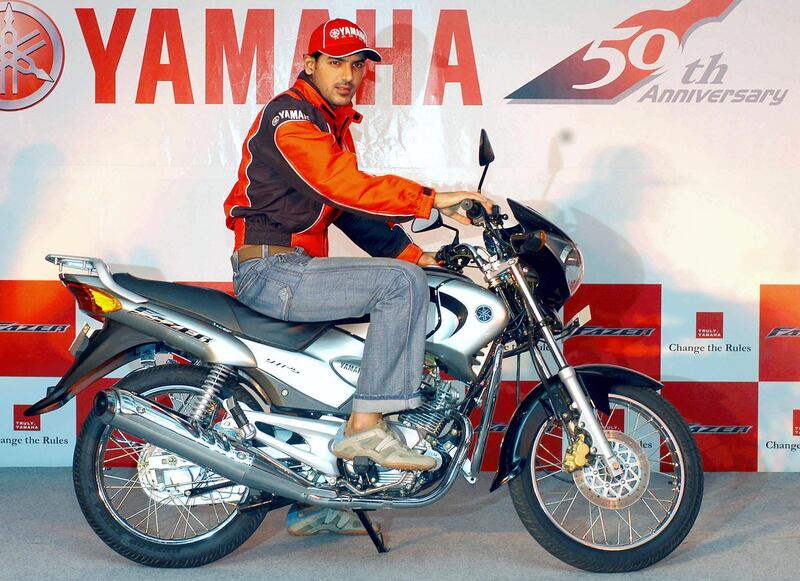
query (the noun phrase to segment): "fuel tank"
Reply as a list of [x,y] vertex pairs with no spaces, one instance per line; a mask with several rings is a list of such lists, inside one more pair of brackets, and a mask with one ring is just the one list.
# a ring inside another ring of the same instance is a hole
[[437,268],[426,268],[431,299],[428,315],[426,350],[438,358],[450,374],[462,381],[473,381],[475,377],[473,367],[478,361],[476,357],[481,349],[502,333],[508,323],[509,313],[504,303],[498,296],[464,276]]
[[[430,292],[427,326],[426,351],[436,356],[449,374],[461,381],[470,382],[475,380],[474,367],[482,358],[479,353],[481,349],[502,333],[508,322],[509,314],[503,301],[493,293],[477,284],[467,277],[439,268],[425,268]],[[360,356],[339,356],[333,366],[338,375],[354,386],[360,370]],[[338,326],[343,330],[362,339],[366,337],[367,323]]]

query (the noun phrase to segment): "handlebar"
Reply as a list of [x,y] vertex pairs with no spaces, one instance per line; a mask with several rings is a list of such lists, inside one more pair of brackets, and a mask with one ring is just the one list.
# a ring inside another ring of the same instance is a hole
[[[436,253],[435,259],[446,268],[458,265],[459,268],[463,268],[466,264],[465,260],[474,260],[478,265],[482,264],[483,260],[478,253],[476,248],[470,244],[462,243],[442,246]],[[464,262],[461,264],[457,263]]]
[[467,217],[474,221],[475,220],[480,218],[485,217],[486,211],[482,204],[476,202],[470,199],[466,199],[461,202],[461,207],[465,212]]
[[[491,211],[487,211],[483,204],[475,200],[465,199],[460,204],[460,208],[470,220],[473,225],[485,227],[484,237],[488,236],[496,241],[493,244],[487,241],[491,246],[488,253],[496,253],[503,245],[508,246],[508,242],[503,242],[500,238],[500,229],[508,216],[502,213],[498,205],[493,205]],[[457,235],[453,244],[442,246],[435,255],[435,259],[440,265],[460,272],[469,262],[473,261],[482,268],[487,259],[480,256],[477,248],[469,244],[459,243]],[[543,248],[545,241],[544,232],[537,232],[532,235],[530,240],[519,240],[518,244],[524,244],[525,252],[537,252]]]
[[461,202],[460,207],[471,221],[473,225],[486,225],[498,227],[502,226],[503,220],[509,219],[507,215],[501,213],[499,205],[492,204],[491,211],[487,211],[484,205],[472,199],[466,199]]

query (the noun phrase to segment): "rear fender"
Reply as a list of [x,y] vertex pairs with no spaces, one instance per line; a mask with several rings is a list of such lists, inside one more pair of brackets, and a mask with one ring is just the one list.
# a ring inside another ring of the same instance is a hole
[[[540,384],[524,398],[514,413],[504,436],[500,449],[498,471],[489,491],[494,491],[520,474],[525,467],[526,459],[526,446],[535,439],[537,427],[552,414],[544,387]],[[609,392],[615,385],[625,385],[658,391],[663,387],[661,383],[637,371],[617,366],[596,364],[575,367],[576,374],[598,410],[603,413],[610,414]],[[557,375],[550,379],[550,385],[558,385],[560,381]]]
[[26,416],[33,416],[52,411],[61,407],[81,391],[99,379],[126,364],[138,358],[139,347],[159,342],[154,338],[132,328],[107,318],[104,327],[90,338],[87,345],[76,357],[69,369],[56,386],[49,388],[46,397],[27,408],[24,412]]

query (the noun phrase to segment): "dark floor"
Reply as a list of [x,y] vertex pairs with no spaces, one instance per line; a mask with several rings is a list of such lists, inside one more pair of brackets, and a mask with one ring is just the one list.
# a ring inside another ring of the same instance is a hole
[[[533,541],[516,516],[506,488],[488,494],[489,475],[484,475],[474,488],[460,481],[446,498],[430,508],[405,511],[384,511],[375,514],[386,530],[391,553],[378,555],[369,541],[362,537],[322,536],[296,539],[284,531],[285,508],[268,516],[259,530],[242,548],[224,559],[200,569],[179,572],[142,567],[124,559],[106,547],[84,522],[73,493],[69,468],[50,469],[0,469],[0,549],[2,556],[0,579],[87,579],[110,578],[116,581],[177,578],[208,579],[333,579],[350,581],[360,579],[568,579],[597,577],[571,568],[550,556]],[[644,572],[614,577],[673,579],[798,579],[797,555],[800,550],[800,474],[707,474],[705,502],[694,530],[672,555]]]

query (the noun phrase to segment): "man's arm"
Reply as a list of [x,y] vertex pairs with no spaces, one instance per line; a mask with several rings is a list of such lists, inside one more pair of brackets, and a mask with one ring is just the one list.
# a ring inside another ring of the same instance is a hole
[[355,153],[339,150],[332,134],[321,130],[310,120],[285,120],[275,117],[278,121],[275,127],[268,124],[264,143],[273,161],[273,167],[298,191],[345,211],[359,213],[369,218],[402,222],[418,217],[428,218],[435,199],[435,191],[417,183],[395,175],[374,176],[358,170]]
[[423,253],[422,249],[415,245],[400,226],[374,220],[368,220],[354,214],[343,212],[333,223],[363,250],[372,256],[379,257],[397,258],[416,264],[419,260]]

